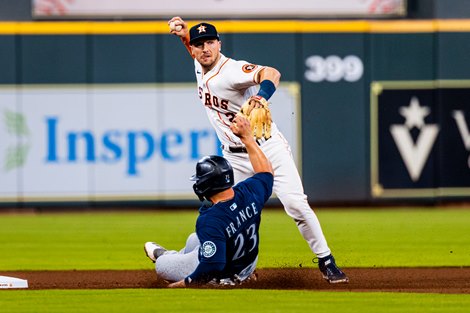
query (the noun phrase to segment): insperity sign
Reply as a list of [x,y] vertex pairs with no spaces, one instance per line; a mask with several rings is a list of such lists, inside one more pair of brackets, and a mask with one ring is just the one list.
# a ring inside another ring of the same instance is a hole
[[[75,201],[190,200],[195,199],[189,177],[193,174],[197,161],[205,155],[221,153],[220,142],[210,124],[198,97],[194,84],[188,83],[174,84],[93,84],[59,85],[49,84],[12,86],[4,85],[0,87],[0,202],[48,202]],[[299,96],[300,88],[295,82],[280,85],[272,99],[273,103],[272,109],[273,117],[291,145],[294,157],[300,156]]]
[[371,86],[371,192],[374,197],[435,197],[470,196],[470,81],[394,81],[392,82],[374,82]]

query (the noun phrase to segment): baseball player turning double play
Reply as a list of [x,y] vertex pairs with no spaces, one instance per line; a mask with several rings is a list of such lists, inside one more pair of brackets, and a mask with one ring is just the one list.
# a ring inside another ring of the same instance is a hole
[[170,27],[170,33],[179,37],[194,60],[195,70],[199,97],[223,147],[223,154],[233,167],[236,183],[253,175],[253,171],[245,145],[230,129],[231,123],[237,114],[244,114],[251,123],[253,135],[261,149],[272,164],[274,171],[274,191],[284,207],[288,215],[294,219],[300,232],[318,259],[318,265],[324,279],[331,283],[346,283],[350,280],[337,266],[326,241],[318,219],[308,203],[299,174],[293,159],[289,144],[271,119],[268,101],[276,90],[281,74],[274,68],[235,60],[227,57],[220,52],[222,45],[217,31],[214,25],[207,23],[200,23],[189,29],[187,24],[181,17],[173,17],[168,23]]
[[231,129],[245,146],[255,175],[234,186],[234,178],[232,166],[221,156],[208,156],[201,159],[196,166],[196,173],[192,178],[195,182],[193,186],[195,192],[202,202],[206,198],[212,205],[202,205],[196,224],[196,232],[188,237],[185,248],[180,251],[169,251],[153,242],[145,243],[144,248],[147,255],[155,264],[156,271],[159,277],[171,282],[170,287],[184,287],[209,283],[227,285],[233,285],[244,282],[253,275],[258,258],[259,230],[263,206],[272,194],[273,178],[273,171],[270,163],[254,140],[248,120],[242,116],[237,116],[231,124]]

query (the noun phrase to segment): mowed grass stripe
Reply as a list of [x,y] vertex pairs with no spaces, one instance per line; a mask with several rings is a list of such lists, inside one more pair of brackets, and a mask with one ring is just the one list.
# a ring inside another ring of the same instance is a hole
[[[155,241],[171,249],[179,249],[184,245],[187,235],[193,231],[197,213],[196,209],[189,211],[180,211],[81,213],[56,213],[25,215],[0,215],[0,270],[58,270],[81,269],[143,269],[152,268],[142,249],[144,241]],[[345,267],[421,267],[444,266],[470,266],[470,237],[467,232],[470,221],[470,210],[426,208],[401,208],[396,210],[388,209],[320,209],[316,210],[329,244],[340,266]],[[281,210],[264,210],[262,218],[259,268],[283,267],[313,267],[313,255],[291,219]]]
[[251,290],[245,289],[231,290],[149,289],[122,289],[120,290],[60,290],[38,291],[13,291],[0,293],[2,312],[35,312],[39,313],[90,312],[248,312],[347,312],[351,313],[378,312],[398,312],[402,313],[411,312],[415,313],[426,312],[467,312],[470,305],[470,295],[386,293],[316,292],[298,291],[262,290]]

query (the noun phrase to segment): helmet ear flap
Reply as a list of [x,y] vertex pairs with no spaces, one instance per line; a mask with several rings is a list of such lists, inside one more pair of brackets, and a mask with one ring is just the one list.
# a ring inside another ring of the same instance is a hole
[[203,192],[198,188],[197,183],[196,183],[194,184],[193,185],[193,189],[195,193],[198,197],[201,202],[205,201],[204,200]]

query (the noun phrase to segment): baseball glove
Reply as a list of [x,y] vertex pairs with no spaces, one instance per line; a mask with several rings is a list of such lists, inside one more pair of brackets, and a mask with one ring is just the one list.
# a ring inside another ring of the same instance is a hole
[[250,123],[251,128],[253,132],[253,136],[257,139],[262,139],[260,138],[269,139],[271,136],[271,125],[272,121],[271,114],[267,100],[260,96],[252,96],[243,104],[241,108],[240,113],[248,119]]

